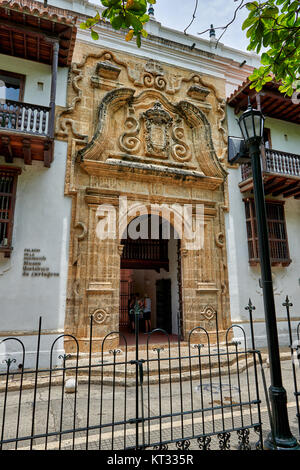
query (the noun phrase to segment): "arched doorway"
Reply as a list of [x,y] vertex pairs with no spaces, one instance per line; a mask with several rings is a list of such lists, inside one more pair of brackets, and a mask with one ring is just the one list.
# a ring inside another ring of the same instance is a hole
[[[128,224],[126,233],[120,242],[124,247],[121,257],[120,292],[120,330],[126,333],[131,332],[128,310],[129,297],[134,294],[140,299],[149,298],[151,307],[151,328],[161,328],[171,335],[178,335],[178,322],[181,322],[182,315],[181,272],[180,240],[176,231],[170,223],[157,214],[138,216]],[[141,321],[141,331],[145,331],[145,323]]]

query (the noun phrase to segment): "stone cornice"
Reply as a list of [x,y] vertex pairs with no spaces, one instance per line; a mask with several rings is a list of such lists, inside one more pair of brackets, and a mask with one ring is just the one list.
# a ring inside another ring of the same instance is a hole
[[147,165],[140,165],[133,168],[124,162],[119,160],[116,164],[101,162],[93,160],[85,160],[81,164],[81,166],[89,175],[107,177],[111,176],[115,177],[122,176],[124,179],[124,174],[126,171],[126,178],[131,181],[156,182],[174,182],[174,177],[177,185],[179,181],[183,184],[189,185],[193,182],[193,187],[197,186],[198,187],[211,190],[215,190],[224,182],[224,178],[214,177],[208,177],[201,174],[201,173],[183,170],[177,170],[161,167],[158,165],[152,168]]

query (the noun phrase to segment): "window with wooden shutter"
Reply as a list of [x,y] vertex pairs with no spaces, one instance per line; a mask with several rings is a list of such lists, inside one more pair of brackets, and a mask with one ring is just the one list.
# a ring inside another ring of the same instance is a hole
[[24,92],[25,76],[20,74],[0,70],[0,98],[3,100],[23,101]]
[[[289,251],[284,208],[284,201],[266,201],[266,207],[268,227],[270,252],[271,262],[273,266],[277,265],[288,266],[291,262]],[[257,226],[254,199],[244,199],[245,205],[246,223],[248,243],[249,261],[250,265],[255,265],[260,262],[259,258]]]
[[21,171],[19,168],[15,168],[1,167],[0,165],[0,252],[4,253],[5,257],[9,257],[12,250],[12,239],[14,216],[15,201],[16,197],[17,178]]

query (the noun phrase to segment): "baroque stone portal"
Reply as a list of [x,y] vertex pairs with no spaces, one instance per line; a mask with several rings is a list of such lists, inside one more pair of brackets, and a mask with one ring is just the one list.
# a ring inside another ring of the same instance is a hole
[[[226,151],[225,110],[225,85],[223,80],[200,75],[191,71],[123,54],[100,50],[95,46],[77,43],[70,78],[68,107],[60,110],[56,132],[57,138],[68,141],[68,158],[65,193],[73,199],[67,307],[65,326],[66,333],[73,334],[80,340],[80,346],[84,351],[89,334],[90,315],[95,317],[94,327],[95,347],[107,333],[120,329],[120,301],[121,261],[124,256],[122,233],[117,232],[115,237],[100,239],[96,228],[105,215],[99,208],[105,204],[118,220],[119,198],[126,196],[129,209],[140,206],[151,212],[154,206],[158,207],[156,213],[162,215],[159,206],[186,205],[204,205],[204,245],[198,249],[190,249],[184,233],[177,251],[178,308],[181,319],[183,336],[186,340],[190,329],[200,325],[213,331],[214,327],[210,313],[216,310],[220,327],[226,329],[230,324],[224,216],[227,207],[226,172],[222,162]],[[129,216],[124,226],[142,213],[138,210]],[[171,271],[165,270],[162,277],[175,279]],[[111,344],[117,344],[119,338],[115,335],[111,337]],[[145,276],[145,285],[151,287],[150,277]],[[174,218],[173,226],[180,231]]]

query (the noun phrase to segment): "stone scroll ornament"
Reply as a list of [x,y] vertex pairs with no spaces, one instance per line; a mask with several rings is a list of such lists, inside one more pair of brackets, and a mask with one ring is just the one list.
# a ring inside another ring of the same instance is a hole
[[190,161],[192,156],[189,146],[185,143],[185,134],[183,121],[181,117],[177,114],[175,121],[167,111],[163,109],[161,104],[158,100],[152,108],[143,113],[138,120],[135,116],[135,111],[131,106],[128,110],[128,114],[124,124],[125,130],[119,138],[119,148],[123,151],[130,154],[138,154],[141,148],[141,141],[139,137],[141,129],[140,121],[144,119],[145,125],[145,133],[146,149],[147,155],[166,159],[171,155],[176,162],[182,163]]
[[[138,96],[134,96],[134,90],[126,88],[118,88],[107,93],[102,100],[99,107],[97,128],[93,137],[89,143],[78,151],[77,156],[78,161],[91,166],[91,162],[102,162],[113,159],[123,159],[124,154],[142,158],[149,157],[153,159],[167,160],[168,167],[173,160],[175,168],[181,165],[193,170],[197,169],[199,173],[216,178],[226,178],[226,172],[220,163],[213,146],[210,124],[203,112],[191,103],[182,101],[175,105],[170,102],[159,91],[149,90],[142,91]],[[117,139],[111,139],[111,130],[113,125],[117,129],[121,128]],[[145,108],[145,102],[150,102],[151,107],[137,115],[137,110]],[[122,110],[116,118],[116,110]],[[220,184],[216,180],[213,184]]]
[[184,140],[184,131],[183,122],[181,118],[177,116],[174,126],[172,128],[172,138],[174,143],[172,146],[172,155],[174,159],[178,162],[183,162],[190,161],[192,157],[190,150],[188,146]]
[[133,82],[135,86],[142,87],[153,88],[162,91],[167,91],[167,93],[171,89],[171,85],[168,86],[168,79],[164,76],[165,72],[161,64],[153,60],[149,60],[145,65],[136,63],[128,63],[127,71],[129,79]]
[[122,133],[119,139],[119,145],[120,149],[126,152],[129,152],[133,154],[139,152],[141,146],[141,142],[138,137],[137,137],[140,131],[140,124],[134,115],[134,109],[129,107],[129,112],[125,122],[125,132]]
[[145,66],[144,70],[145,72],[143,78],[144,86],[153,88],[152,87],[156,88],[160,90],[164,90],[166,88],[167,82],[165,78],[163,77],[164,73],[162,66],[158,63],[154,61],[149,61]]

